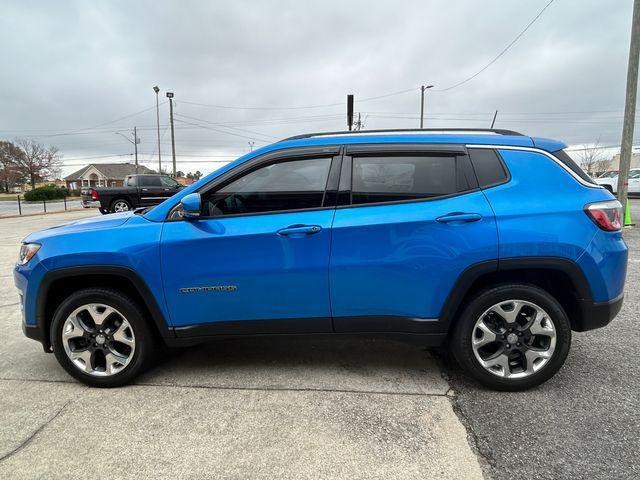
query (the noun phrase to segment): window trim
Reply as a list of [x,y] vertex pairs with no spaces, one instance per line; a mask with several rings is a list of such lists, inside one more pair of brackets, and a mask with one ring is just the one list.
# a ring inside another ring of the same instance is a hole
[[[250,216],[271,215],[299,212],[335,209],[335,205],[325,207],[324,202],[334,163],[341,160],[342,145],[329,145],[331,146],[291,148],[273,151],[254,158],[224,173],[210,182],[196,190],[201,196],[212,190],[231,182],[246,174],[268,165],[282,162],[315,158],[326,158],[330,160],[329,172],[323,193],[323,206],[301,209],[280,210],[260,212],[245,213],[217,216],[202,216],[195,219],[189,219],[189,221],[200,220],[220,220],[226,218],[233,218]],[[186,221],[186,218],[170,218],[179,206],[179,202],[169,210],[165,222]]]

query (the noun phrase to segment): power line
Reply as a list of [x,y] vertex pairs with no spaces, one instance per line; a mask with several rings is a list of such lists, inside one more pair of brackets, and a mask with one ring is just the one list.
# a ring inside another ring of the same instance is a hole
[[[212,108],[239,110],[295,110],[310,109],[334,107],[339,106],[343,106],[343,102],[301,106],[237,106],[214,104],[208,104],[183,100],[180,101],[183,103]],[[417,90],[418,87],[411,88],[379,95],[357,99],[356,102],[364,102],[400,95]]]
[[512,47],[524,34],[541,16],[544,12],[555,0],[550,0],[542,9],[516,37],[494,58],[477,72],[469,77],[453,85],[443,89],[438,89],[434,88],[433,91],[440,92],[448,91],[458,87],[470,81],[479,75],[492,65]]
[[209,125],[219,126],[225,128],[229,128],[229,129],[241,131],[247,133],[252,133],[260,136],[267,137],[273,139],[278,139],[281,137],[278,137],[246,129],[239,128],[226,125],[219,123],[213,122],[195,117],[179,114],[174,114],[177,116],[182,117],[201,122],[203,122]]
[[179,119],[176,118],[175,121],[176,121],[201,128],[214,131],[225,134],[247,139],[252,140],[254,139],[254,137],[250,137],[248,136],[222,130],[211,127],[204,125],[189,122]]

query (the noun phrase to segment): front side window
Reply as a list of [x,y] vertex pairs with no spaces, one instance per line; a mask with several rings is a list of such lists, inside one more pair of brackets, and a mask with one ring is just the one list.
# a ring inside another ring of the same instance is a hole
[[465,181],[464,175],[457,169],[456,156],[399,156],[397,157],[353,157],[352,204],[376,203],[394,201],[410,200],[435,197],[457,193],[460,181]]
[[331,158],[295,160],[269,164],[252,171],[221,187],[204,193],[202,197],[203,211],[202,216],[219,216],[297,210],[321,207],[331,163]]
[[161,181],[163,187],[174,188],[178,186],[178,182],[175,180],[169,177],[160,177],[160,181]]

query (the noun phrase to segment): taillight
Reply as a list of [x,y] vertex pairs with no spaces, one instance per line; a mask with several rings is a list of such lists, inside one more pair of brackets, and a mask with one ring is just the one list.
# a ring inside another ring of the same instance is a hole
[[590,204],[585,207],[585,212],[596,224],[600,229],[607,231],[619,231],[621,228],[621,215],[622,205],[616,200],[612,200],[610,201],[599,202]]
[[91,192],[91,196],[92,200],[98,200],[99,198],[98,192],[97,191],[92,189]]

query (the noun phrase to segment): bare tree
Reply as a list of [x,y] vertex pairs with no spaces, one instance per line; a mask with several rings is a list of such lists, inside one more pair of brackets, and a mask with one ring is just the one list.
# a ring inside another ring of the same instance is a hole
[[35,188],[36,182],[46,179],[58,174],[60,170],[60,156],[56,147],[50,146],[48,148],[32,140],[25,139],[16,141],[22,153],[18,160],[18,167],[29,179],[32,188]]
[[601,173],[609,169],[612,160],[606,158],[605,153],[601,147],[599,141],[596,141],[592,146],[586,147],[578,152],[579,160],[580,165],[586,173],[593,177],[596,174]]
[[22,151],[18,146],[11,142],[7,141],[0,141],[0,188],[9,194],[11,188],[25,182],[25,175],[19,167],[18,162],[19,157],[22,155]]

